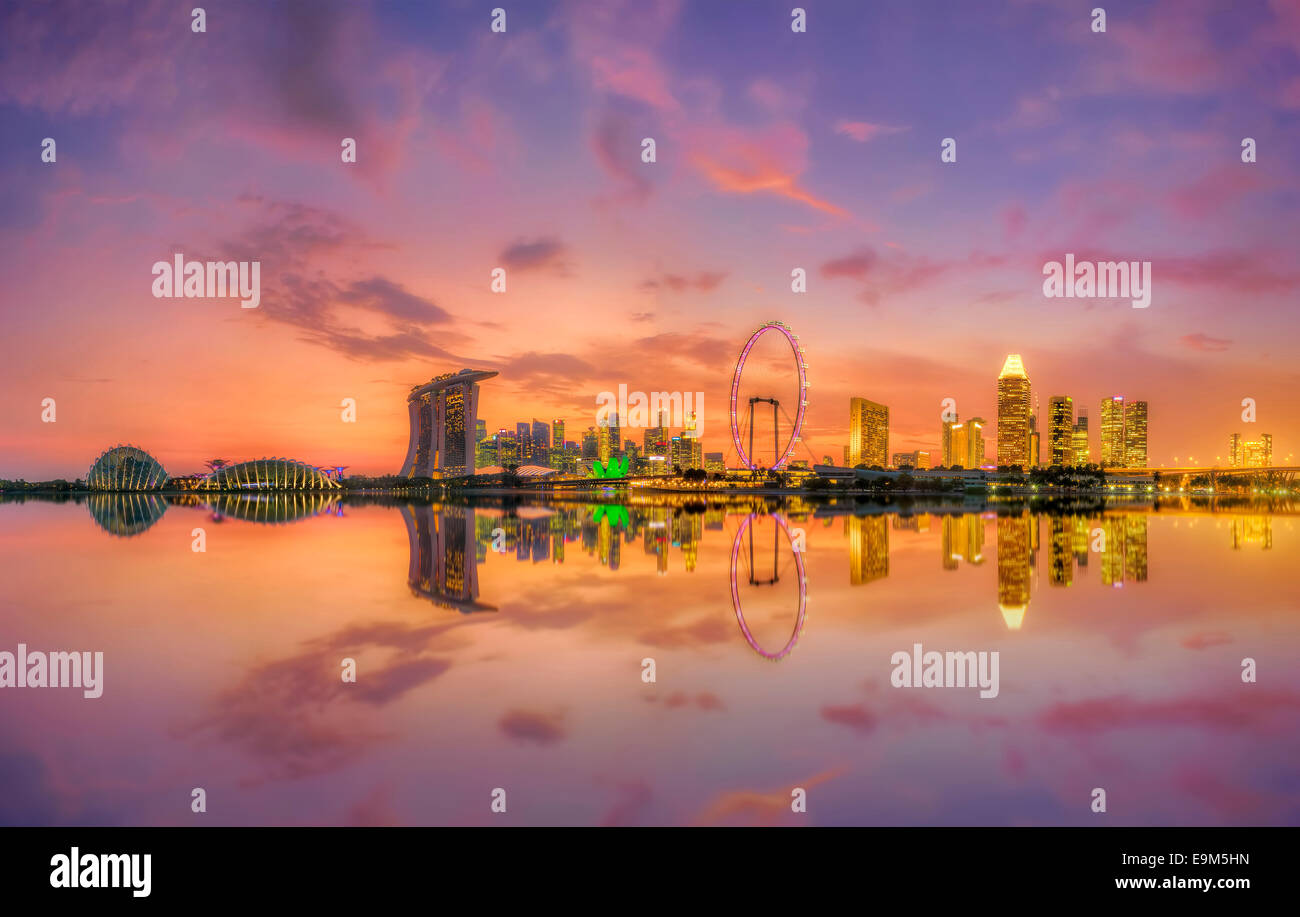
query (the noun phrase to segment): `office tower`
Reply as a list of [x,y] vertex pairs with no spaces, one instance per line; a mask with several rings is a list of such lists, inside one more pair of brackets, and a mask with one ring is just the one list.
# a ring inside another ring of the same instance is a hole
[[607,419],[602,419],[596,429],[597,457],[600,462],[607,466],[613,454],[613,447],[611,439],[611,428]]
[[889,407],[863,398],[855,397],[850,400],[850,465],[855,466],[859,464],[884,466],[888,463]]
[[486,439],[487,435],[486,422],[482,419],[477,419],[475,423],[475,443],[481,443]]
[[1030,465],[1030,382],[1019,354],[1009,354],[1005,361],[997,382],[998,425],[997,430],[997,462],[999,466],[1019,465],[1023,468]]
[[941,446],[940,453],[942,466],[949,467],[954,464],[952,444],[952,433],[956,417],[953,421],[941,420]]
[[408,405],[410,429],[407,455],[399,472],[402,477],[430,477],[445,475],[473,475],[475,467],[475,445],[470,441],[471,431],[477,429],[478,382],[496,376],[497,372],[465,370],[436,376],[427,383],[413,387],[408,397]]
[[1074,449],[1073,436],[1074,426],[1073,403],[1070,396],[1051,396],[1049,401],[1048,430],[1049,449],[1048,462],[1054,466],[1068,466],[1074,464]]
[[1262,434],[1258,440],[1248,440],[1241,443],[1240,452],[1242,459],[1242,467],[1263,468],[1272,466],[1272,438],[1270,434]]
[[520,463],[531,461],[534,457],[534,450],[532,436],[532,428],[530,424],[525,422],[518,422],[516,426],[515,439]]
[[947,459],[945,463],[948,467],[960,466],[964,467],[968,450],[966,426],[958,421],[946,425],[948,429],[947,450]]
[[1241,434],[1237,433],[1233,433],[1230,438],[1229,461],[1229,467],[1241,467],[1244,456],[1241,447]]
[[1102,467],[1110,467],[1123,466],[1125,462],[1125,419],[1124,400],[1122,396],[1116,395],[1101,401],[1100,439],[1100,463]]
[[1124,434],[1125,452],[1124,463],[1126,467],[1143,468],[1147,466],[1147,401],[1133,401],[1126,403],[1124,411]]
[[980,417],[974,417],[963,424],[963,451],[956,455],[958,462],[968,469],[977,469],[984,463],[985,455],[985,447],[983,435],[984,419]]
[[609,421],[609,438],[611,454],[619,454],[621,450],[622,434],[619,415],[615,412],[610,414]]
[[1081,406],[1079,415],[1074,423],[1072,431],[1072,442],[1074,453],[1073,464],[1080,466],[1090,464],[1090,450],[1088,438],[1088,420],[1087,409]]
[[581,456],[584,461],[589,461],[599,458],[599,438],[595,427],[590,427],[583,433],[582,442],[582,451]]
[[503,428],[496,435],[496,441],[498,464],[503,468],[520,463],[517,440],[514,434]]
[[1033,468],[1038,467],[1042,464],[1040,448],[1041,440],[1039,432],[1035,430],[1030,432],[1029,463],[1028,467]]
[[550,432],[550,426],[544,422],[539,421],[534,418],[532,424],[531,437],[535,450],[549,449],[551,445]]

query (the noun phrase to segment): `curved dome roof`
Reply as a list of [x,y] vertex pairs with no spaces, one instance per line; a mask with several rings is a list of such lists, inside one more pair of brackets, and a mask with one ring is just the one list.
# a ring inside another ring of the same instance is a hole
[[340,485],[325,472],[316,467],[295,460],[282,458],[262,458],[223,467],[206,476],[200,484],[198,489],[230,491],[263,490],[330,490],[339,489]]
[[87,474],[87,486],[89,490],[128,492],[158,490],[166,485],[169,477],[162,465],[144,450],[130,445],[118,445],[102,453],[91,466]]

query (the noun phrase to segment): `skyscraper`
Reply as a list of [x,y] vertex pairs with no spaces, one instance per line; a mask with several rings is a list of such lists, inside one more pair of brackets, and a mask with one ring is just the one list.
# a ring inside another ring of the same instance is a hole
[[534,457],[534,448],[531,425],[526,422],[517,422],[515,439],[520,463],[531,461]]
[[1030,463],[1030,382],[1019,354],[1009,354],[1006,359],[997,382],[998,417],[997,438],[997,465],[1019,465],[1026,468]]
[[985,461],[985,445],[983,435],[983,428],[986,421],[981,417],[974,417],[964,423],[964,453],[959,456],[964,467],[968,469],[978,469]]
[[888,462],[889,410],[887,406],[859,397],[852,397],[850,408],[850,465],[855,466],[859,464],[886,466]]
[[1125,450],[1124,463],[1126,467],[1147,467],[1147,401],[1132,401],[1125,405],[1125,432],[1124,436]]
[[1259,438],[1254,440],[1241,440],[1240,434],[1233,434],[1235,454],[1235,467],[1270,467],[1272,463],[1272,439],[1271,434],[1261,434]]
[[403,477],[431,477],[444,475],[473,475],[475,468],[475,443],[472,438],[477,427],[478,382],[496,376],[497,372],[465,370],[439,375],[426,384],[414,386],[408,396],[410,431],[408,451],[399,474]]
[[556,419],[552,421],[552,443],[554,448],[559,451],[564,450],[565,440],[565,420]]
[[1074,450],[1073,435],[1074,427],[1073,404],[1071,397],[1058,395],[1050,397],[1048,421],[1049,464],[1055,466],[1066,466],[1074,464]]
[[1124,400],[1122,396],[1116,395],[1101,401],[1100,440],[1100,463],[1102,467],[1124,466],[1125,461],[1125,419]]
[[952,447],[952,435],[955,426],[958,426],[955,416],[952,421],[945,419],[941,420],[941,464],[945,467],[949,467],[955,463],[953,457],[954,453]]
[[1243,456],[1241,445],[1241,433],[1233,433],[1230,438],[1229,459],[1229,467],[1241,467]]
[[1080,405],[1079,414],[1072,428],[1072,442],[1074,453],[1074,464],[1080,466],[1090,464],[1090,452],[1088,428],[1088,417],[1086,407]]

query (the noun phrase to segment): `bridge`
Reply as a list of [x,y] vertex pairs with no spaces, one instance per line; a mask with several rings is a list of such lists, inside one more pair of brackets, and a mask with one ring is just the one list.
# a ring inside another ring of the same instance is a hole
[[1300,466],[1230,467],[1209,466],[1211,467],[1185,466],[1186,467],[1126,468],[1111,467],[1103,470],[1108,477],[1121,477],[1154,481],[1158,475],[1160,479],[1208,476],[1212,483],[1221,477],[1264,477],[1268,482],[1276,484],[1292,484]]

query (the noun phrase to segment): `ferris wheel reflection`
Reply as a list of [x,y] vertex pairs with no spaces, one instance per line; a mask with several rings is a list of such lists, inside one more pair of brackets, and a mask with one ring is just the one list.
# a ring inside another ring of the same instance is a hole
[[[759,655],[768,660],[776,661],[788,656],[799,640],[806,618],[807,583],[802,554],[784,517],[778,513],[770,515],[775,523],[773,531],[772,578],[759,580],[755,575],[754,530],[753,523],[759,514],[752,513],[743,519],[733,542],[730,567],[730,582],[733,607],[741,631],[750,647]],[[749,560],[747,586],[776,585],[780,579],[778,530],[784,533],[794,556],[798,589],[798,612],[794,628],[785,646],[778,652],[772,652],[759,645],[746,622],[741,605],[738,569],[743,549],[747,546]]]

